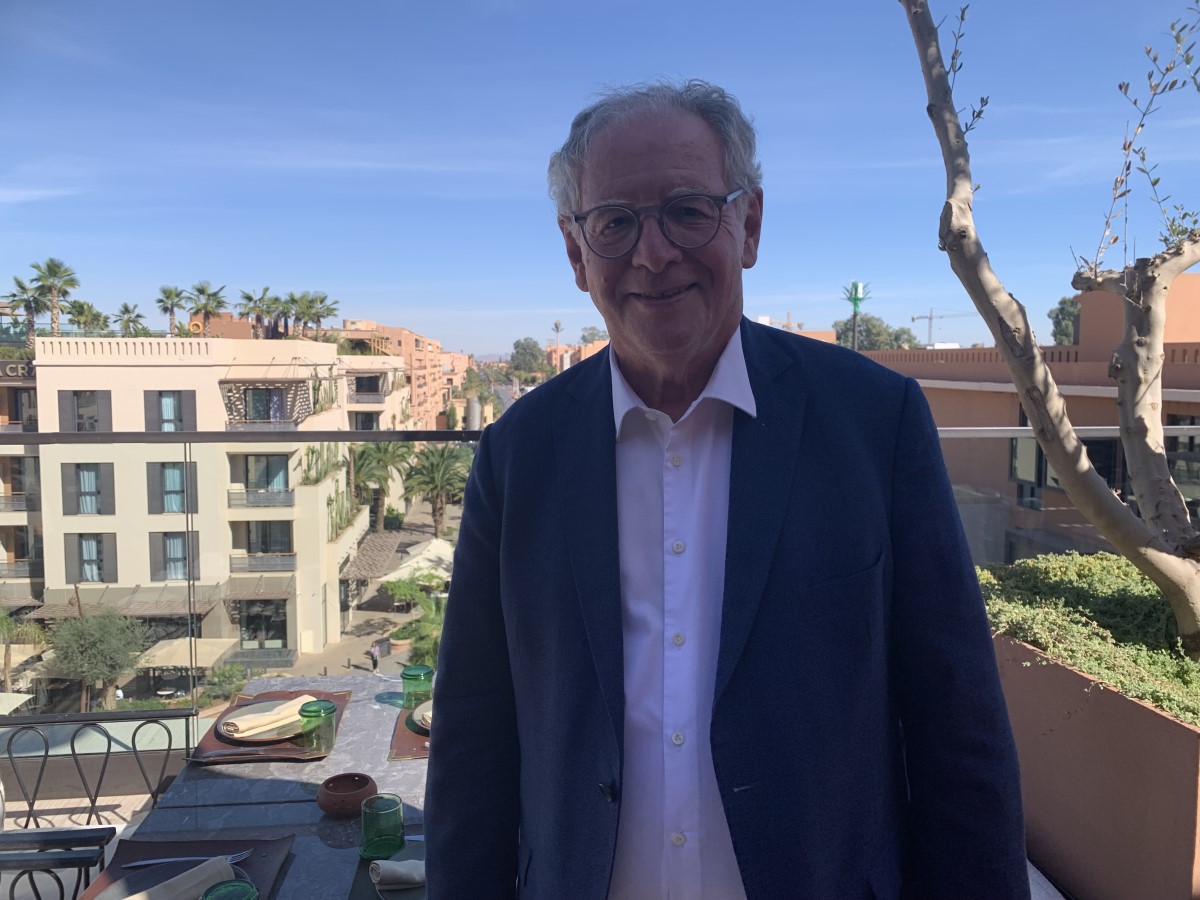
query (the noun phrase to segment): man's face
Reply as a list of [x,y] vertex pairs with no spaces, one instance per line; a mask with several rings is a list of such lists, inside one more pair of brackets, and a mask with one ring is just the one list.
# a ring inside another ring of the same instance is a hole
[[[664,238],[658,219],[646,215],[640,240],[630,253],[618,259],[605,259],[592,252],[570,222],[559,220],[579,289],[588,291],[605,321],[613,348],[624,370],[675,374],[683,380],[695,369],[713,365],[739,323],[742,312],[741,268],[750,268],[756,261],[762,210],[762,193],[743,195],[724,208],[718,233],[705,247],[683,251]],[[640,114],[603,131],[591,142],[582,174],[579,213],[607,203],[635,209],[662,204],[674,196],[691,193],[725,196],[741,186],[727,182],[719,140],[706,122],[688,112],[670,111]]]

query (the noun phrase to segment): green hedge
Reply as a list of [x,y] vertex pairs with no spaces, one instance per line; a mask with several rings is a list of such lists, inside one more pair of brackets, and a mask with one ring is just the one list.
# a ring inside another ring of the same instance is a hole
[[988,613],[994,630],[1032,645],[1129,696],[1149,702],[1188,723],[1200,726],[1200,665],[1182,656],[1174,617],[1157,588],[1122,557],[1106,553],[1083,555],[1073,553],[1048,555],[977,570]]

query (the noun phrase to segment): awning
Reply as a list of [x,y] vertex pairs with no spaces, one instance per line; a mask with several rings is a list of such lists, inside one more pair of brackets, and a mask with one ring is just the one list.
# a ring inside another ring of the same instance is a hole
[[342,579],[368,580],[381,577],[391,563],[401,538],[396,532],[384,532],[373,532],[367,535],[358,546],[355,556],[340,575]]
[[[92,614],[109,608],[121,615],[149,618],[157,617],[180,618],[188,616],[190,603],[185,591],[180,590],[174,586],[165,586],[160,590],[136,588],[130,593],[120,598],[83,598],[84,614]],[[35,611],[35,617],[41,619],[53,619],[79,616],[78,607],[68,602],[48,602]],[[221,601],[216,589],[207,587],[197,591],[194,601],[196,614],[203,616]]]
[[409,547],[408,556],[402,564],[390,573],[381,578],[385,581],[397,580],[428,572],[434,572],[449,580],[452,571],[454,546],[444,539],[437,538]]
[[34,695],[22,693],[4,692],[0,692],[0,715],[7,715],[11,713],[20,706],[28,701],[33,699]]
[[224,655],[239,642],[234,638],[195,638],[195,657],[193,663],[190,648],[191,638],[176,638],[160,641],[142,654],[135,665],[137,669],[199,668],[210,669],[216,666]]

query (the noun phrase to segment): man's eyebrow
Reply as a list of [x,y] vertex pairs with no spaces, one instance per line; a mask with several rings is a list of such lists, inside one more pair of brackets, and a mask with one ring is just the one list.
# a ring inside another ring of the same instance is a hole
[[[699,186],[682,186],[673,189],[662,196],[660,203],[667,202],[678,197],[695,195],[712,196],[712,194],[707,188]],[[607,206],[615,206],[633,209],[633,202],[625,198],[604,198],[594,202],[585,208],[589,210]]]

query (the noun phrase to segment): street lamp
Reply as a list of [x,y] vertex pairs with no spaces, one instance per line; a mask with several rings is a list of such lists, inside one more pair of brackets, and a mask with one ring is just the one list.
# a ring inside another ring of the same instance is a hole
[[852,349],[858,351],[858,322],[861,303],[870,295],[865,284],[854,280],[844,291],[845,299],[853,305],[852,324]]

